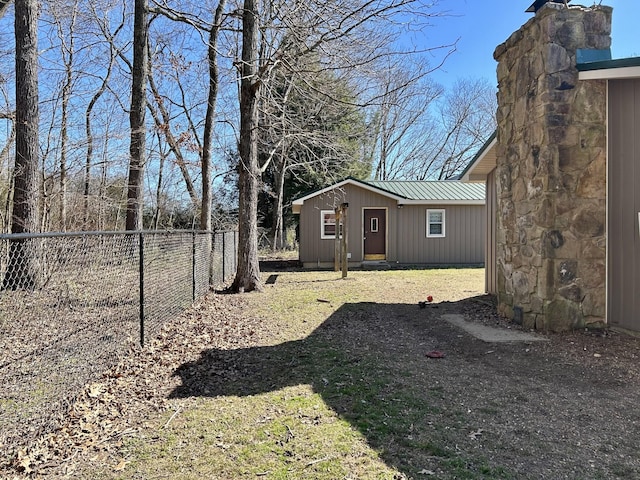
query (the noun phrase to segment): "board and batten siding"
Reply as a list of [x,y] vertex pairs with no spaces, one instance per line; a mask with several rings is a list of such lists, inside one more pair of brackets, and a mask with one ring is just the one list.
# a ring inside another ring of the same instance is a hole
[[638,188],[640,180],[640,79],[629,79],[627,80],[613,80],[608,82],[609,107],[608,148],[608,230],[607,251],[608,257],[607,306],[607,319],[609,324],[615,326],[634,331],[640,331],[640,296],[638,292],[640,288],[640,192]]
[[[348,202],[348,251],[351,255],[350,262],[357,263],[363,261],[363,213],[365,208],[385,208],[387,214],[386,259],[389,263],[447,265],[483,264],[485,253],[485,234],[486,218],[484,205],[405,205],[400,209],[396,200],[355,185],[346,185],[342,187],[307,199],[301,207],[299,230],[299,260],[306,266],[326,266],[334,261],[334,239],[321,239],[321,225],[320,216],[322,210],[332,210],[341,203]],[[445,238],[435,238],[426,236],[427,209],[445,209]]]
[[[396,234],[397,242],[397,262],[407,264],[413,263],[422,264],[445,265],[468,264],[484,264],[485,226],[485,214],[484,205],[407,205],[398,210],[399,217],[398,222],[399,227]],[[426,209],[445,209],[445,237],[426,237],[427,221]]]
[[497,246],[496,242],[497,198],[496,171],[495,168],[487,175],[486,184],[486,228],[485,251],[485,288],[487,293],[497,294],[497,254],[496,250]]
[[[397,209],[395,200],[353,185],[344,185],[344,186],[309,199],[305,201],[300,213],[299,242],[299,259],[304,265],[320,264],[333,262],[335,243],[334,239],[321,239],[321,228],[320,211],[325,210],[331,210],[345,202],[349,203],[348,214],[348,251],[351,255],[350,262],[361,262],[363,257],[363,239],[362,235],[363,207],[387,208],[387,231],[395,227],[395,218],[392,211]],[[389,249],[390,245],[387,238],[387,260],[391,253]]]

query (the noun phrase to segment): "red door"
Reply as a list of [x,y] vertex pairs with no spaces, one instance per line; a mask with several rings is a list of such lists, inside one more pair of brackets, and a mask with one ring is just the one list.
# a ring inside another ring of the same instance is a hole
[[386,260],[386,209],[364,209],[364,260]]

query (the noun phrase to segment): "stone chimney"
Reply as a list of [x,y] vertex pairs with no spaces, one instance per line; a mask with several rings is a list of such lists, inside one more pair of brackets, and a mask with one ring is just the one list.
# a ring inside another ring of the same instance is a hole
[[603,322],[605,317],[606,247],[606,83],[602,81],[579,82],[576,67],[577,49],[609,49],[610,43],[612,8],[603,6],[586,7],[547,3],[536,12],[535,16],[495,50],[494,57],[498,62],[497,163],[497,252],[498,300],[500,313],[530,328],[560,331]]

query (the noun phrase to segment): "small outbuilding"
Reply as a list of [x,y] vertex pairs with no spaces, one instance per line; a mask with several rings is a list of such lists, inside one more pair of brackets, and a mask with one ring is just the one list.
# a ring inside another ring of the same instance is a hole
[[485,220],[485,185],[455,181],[365,181],[349,178],[297,199],[293,202],[293,214],[299,214],[299,261],[306,267],[329,267],[334,265],[336,236],[342,229],[336,225],[336,209],[347,204],[347,255],[350,267],[360,266],[369,262],[416,265],[480,265],[484,264]]

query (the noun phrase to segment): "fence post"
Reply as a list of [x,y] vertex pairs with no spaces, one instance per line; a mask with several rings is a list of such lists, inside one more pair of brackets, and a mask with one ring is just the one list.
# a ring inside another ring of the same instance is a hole
[[195,302],[196,298],[196,233],[194,230],[192,233],[192,301]]
[[207,271],[207,282],[206,286],[207,292],[214,283],[214,266],[215,240],[214,233],[208,230],[206,240],[207,249],[206,253]]
[[232,254],[234,261],[234,276],[237,271],[238,263],[238,243],[239,237],[238,239],[239,232],[234,230],[233,234],[234,240],[234,248]]
[[139,233],[139,288],[140,306],[139,310],[140,314],[140,343],[141,347],[144,346],[144,278],[144,236],[141,230]]
[[226,254],[225,239],[226,237],[225,232],[222,232],[222,282],[223,284],[226,280]]

